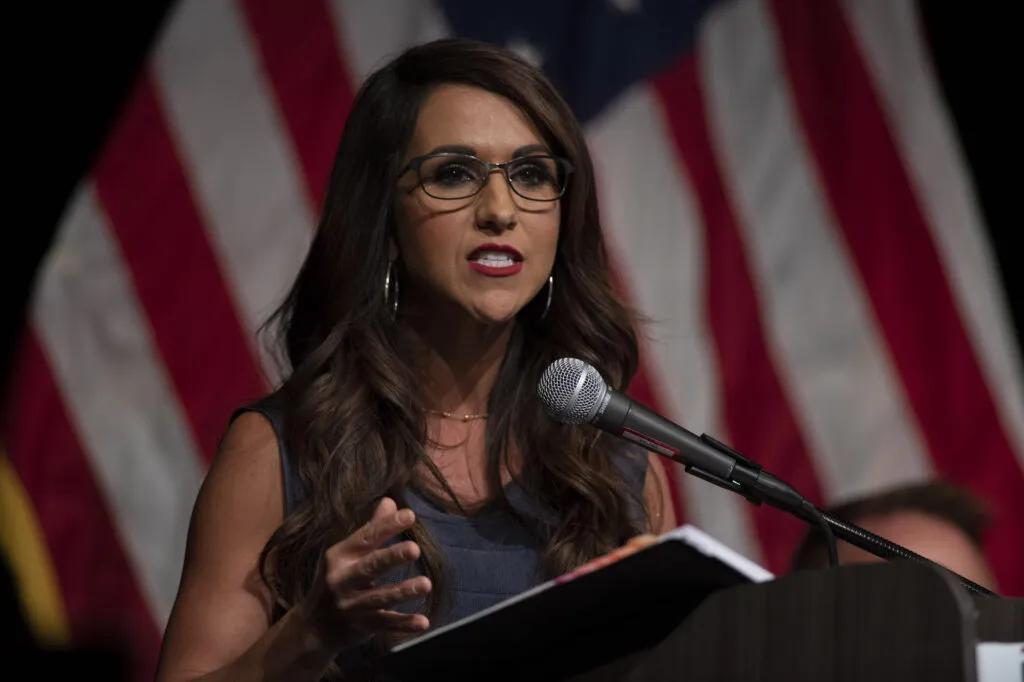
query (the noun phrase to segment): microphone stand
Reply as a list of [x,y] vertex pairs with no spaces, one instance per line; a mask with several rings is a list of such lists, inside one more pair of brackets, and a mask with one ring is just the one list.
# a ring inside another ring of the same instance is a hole
[[975,594],[987,596],[999,596],[990,590],[908,549],[855,525],[834,517],[816,507],[785,482],[766,471],[757,463],[745,457],[727,445],[705,434],[698,437],[693,435],[693,442],[685,443],[698,454],[696,461],[705,461],[708,447],[732,459],[734,464],[729,476],[723,477],[687,462],[688,458],[680,454],[666,455],[684,466],[686,472],[720,487],[741,495],[754,504],[759,505],[763,503],[789,513],[808,523],[814,523],[822,529],[828,543],[830,564],[836,565],[835,537],[839,538],[884,560],[902,559],[930,565],[951,574],[965,589]]

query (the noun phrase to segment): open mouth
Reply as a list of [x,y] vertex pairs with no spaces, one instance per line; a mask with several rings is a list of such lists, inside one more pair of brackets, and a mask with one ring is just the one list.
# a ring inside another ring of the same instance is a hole
[[523,256],[515,249],[509,246],[490,244],[486,244],[479,247],[472,252],[469,257],[469,261],[497,267],[509,266],[515,263],[523,261]]
[[468,258],[470,267],[483,274],[494,276],[505,276],[517,273],[522,269],[523,256],[515,249],[509,246],[490,244],[485,244],[474,250]]

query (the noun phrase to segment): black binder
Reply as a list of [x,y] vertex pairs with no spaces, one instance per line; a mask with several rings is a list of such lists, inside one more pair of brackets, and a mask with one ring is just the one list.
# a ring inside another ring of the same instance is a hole
[[[386,680],[560,680],[604,665],[609,676],[628,664],[630,655],[654,646],[712,593],[742,584],[772,580],[771,574],[694,527],[686,525],[656,538],[652,544],[622,550],[583,567],[580,571],[555,579],[481,612],[400,645],[375,663],[374,669]],[[618,660],[618,667],[605,665]]]

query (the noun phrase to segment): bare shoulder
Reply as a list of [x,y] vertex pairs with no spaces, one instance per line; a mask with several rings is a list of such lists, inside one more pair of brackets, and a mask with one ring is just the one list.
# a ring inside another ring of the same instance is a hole
[[249,529],[258,534],[268,536],[283,520],[283,486],[280,461],[280,453],[274,429],[265,417],[255,412],[247,412],[240,415],[231,423],[220,443],[217,454],[205,478],[193,515],[193,524],[216,528],[229,518],[237,530]]
[[233,479],[236,475],[246,477],[256,485],[271,483],[277,483],[279,488],[281,483],[280,464],[280,454],[275,431],[267,419],[257,412],[245,412],[237,417],[229,426],[220,443],[216,457],[207,476],[207,483],[215,482],[227,478]]
[[266,418],[257,412],[245,412],[232,422],[221,441],[216,457],[206,476],[194,509],[190,537],[200,547],[206,544],[206,539],[215,539],[218,547],[237,550],[250,555],[255,548],[261,549],[275,529],[282,523],[284,515],[283,490],[279,448],[274,430]]
[[247,412],[237,417],[230,425],[221,441],[217,455],[205,478],[193,509],[180,585],[166,631],[161,655],[159,680],[187,679],[220,668],[240,656],[270,627],[272,603],[258,572],[259,556],[270,537],[283,521],[283,497],[279,450],[274,429],[259,413]]
[[279,454],[276,435],[274,430],[268,419],[258,412],[250,411],[241,414],[232,421],[220,442],[217,461],[233,463],[239,453],[245,453],[246,456],[238,459],[246,460],[271,459],[276,461]]

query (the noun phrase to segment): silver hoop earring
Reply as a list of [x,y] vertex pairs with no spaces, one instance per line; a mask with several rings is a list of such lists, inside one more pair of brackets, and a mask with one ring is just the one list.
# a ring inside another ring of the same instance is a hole
[[390,261],[388,266],[384,284],[384,296],[385,308],[390,310],[391,319],[396,319],[397,315],[399,294],[399,286],[397,273],[394,281],[393,294],[391,285],[392,275],[392,270],[394,261]]
[[544,320],[549,311],[552,299],[553,293],[553,280],[554,282],[553,274],[550,274],[547,282],[548,286],[548,290],[545,307],[539,319],[540,320]]

